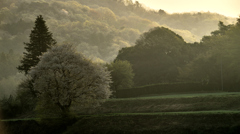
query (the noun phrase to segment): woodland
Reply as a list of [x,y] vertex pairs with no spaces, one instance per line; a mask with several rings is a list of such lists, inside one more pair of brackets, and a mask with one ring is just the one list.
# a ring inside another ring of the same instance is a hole
[[[206,35],[211,36],[211,32],[218,29],[219,20],[225,26],[237,23],[236,19],[227,17],[216,13],[204,12],[178,13],[170,14],[160,8],[159,11],[146,8],[143,4],[136,2],[134,3],[130,0],[71,0],[51,0],[47,1],[31,0],[1,0],[0,5],[0,62],[1,66],[0,83],[1,97],[13,94],[17,86],[23,78],[23,74],[19,73],[16,68],[20,63],[20,60],[24,51],[24,42],[28,42],[31,30],[34,25],[34,21],[38,15],[42,15],[46,21],[46,23],[52,33],[55,40],[60,44],[67,43],[75,45],[77,50],[93,60],[93,61],[107,63],[114,61],[121,49],[135,46],[136,40],[140,40],[140,35],[155,27],[164,27],[179,35],[179,41],[181,45],[178,46],[188,51],[189,46],[195,46],[196,49],[190,51],[190,53],[196,56],[204,51],[205,53],[204,47],[200,47],[201,42],[206,42],[209,37],[201,38]],[[178,74],[174,73],[171,77],[174,77],[174,80],[162,80],[143,83],[143,84],[147,84],[167,82],[176,81]],[[184,63],[177,63],[177,67],[185,65],[195,58],[193,56],[187,55],[190,59]],[[179,73],[180,70],[176,71],[176,65],[170,68]],[[132,65],[134,69],[137,65]],[[135,83],[139,85],[137,81]],[[209,54],[204,56],[209,56]],[[123,58],[121,59],[128,60]]]
[[128,0],[0,0],[0,116],[0,132],[21,133],[151,133],[238,133],[240,129],[239,115],[240,63],[238,56],[240,56],[240,18],[231,18],[216,13],[206,12],[175,13],[171,14],[161,8],[155,11],[136,1]]

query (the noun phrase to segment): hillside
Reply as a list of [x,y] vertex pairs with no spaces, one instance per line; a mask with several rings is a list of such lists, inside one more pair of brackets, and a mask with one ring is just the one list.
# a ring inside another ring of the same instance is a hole
[[[126,2],[114,0],[87,0],[89,1],[81,0],[72,1],[64,0],[57,1],[53,0],[41,2],[36,0],[24,0],[18,1],[14,0],[10,0],[2,2],[6,4],[1,5],[1,21],[0,32],[2,36],[1,39],[1,51],[7,52],[11,49],[21,52],[23,47],[22,43],[28,41],[28,37],[34,21],[37,15],[41,14],[45,19],[50,30],[53,34],[59,44],[66,42],[73,43],[78,46],[81,51],[89,56],[93,56],[108,61],[114,58],[120,48],[134,45],[135,41],[139,36],[142,33],[156,26],[164,26],[169,28],[184,38],[188,42],[199,41],[203,35],[207,35],[218,28],[217,24],[220,20],[226,24],[232,23],[236,19],[226,17],[215,13],[195,13],[173,14],[163,14],[153,10],[147,10],[140,5],[136,5],[136,3],[128,3],[126,6]],[[105,54],[110,51],[114,51],[111,54]],[[106,49],[104,52],[103,47]]]
[[207,13],[198,13],[168,14],[167,12],[161,10],[157,11],[145,9],[144,6],[138,3],[133,3],[129,0],[71,0],[51,0],[47,1],[33,0],[2,0],[0,3],[0,43],[1,63],[0,71],[5,73],[0,74],[0,83],[8,83],[6,84],[0,85],[1,90],[7,94],[11,93],[16,87],[21,78],[21,74],[17,74],[16,65],[18,65],[24,49],[23,42],[28,42],[30,33],[34,24],[34,21],[39,14],[43,15],[49,29],[53,34],[53,36],[59,44],[68,43],[74,44],[78,51],[91,58],[95,61],[108,62],[113,60],[117,55],[119,50],[124,47],[134,46],[136,41],[142,33],[147,31],[152,28],[158,26],[162,26],[167,27],[183,37],[186,42],[192,42],[199,41],[203,35],[210,34],[210,32],[217,29],[217,25],[220,20],[225,24],[229,24],[236,20],[218,14],[206,12]]

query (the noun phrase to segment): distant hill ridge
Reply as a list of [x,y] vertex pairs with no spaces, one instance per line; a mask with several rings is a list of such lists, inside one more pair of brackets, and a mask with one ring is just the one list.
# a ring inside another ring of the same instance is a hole
[[[220,20],[225,24],[230,24],[236,19],[213,13],[208,12],[204,13],[196,13],[168,14],[167,11],[160,10],[158,11],[146,9],[144,7],[141,3],[132,3],[131,0],[46,0],[0,0],[0,52],[4,60],[4,55],[7,55],[8,59],[6,62],[0,61],[1,71],[5,73],[0,75],[0,83],[4,83],[1,88],[7,94],[15,89],[17,84],[16,83],[20,81],[19,76],[17,77],[16,65],[18,65],[19,59],[24,51],[24,46],[23,42],[28,42],[30,33],[34,24],[36,17],[41,14],[46,22],[49,29],[53,34],[53,38],[56,39],[59,44],[66,43],[74,44],[77,50],[95,61],[103,62],[107,61],[108,62],[115,59],[120,49],[122,48],[134,46],[136,41],[143,32],[145,32],[154,27],[163,26],[183,37],[186,42],[192,42],[199,41],[203,35],[209,34],[218,28],[217,24]],[[4,85],[7,83],[11,83],[12,84]],[[158,8],[162,8],[160,4]]]

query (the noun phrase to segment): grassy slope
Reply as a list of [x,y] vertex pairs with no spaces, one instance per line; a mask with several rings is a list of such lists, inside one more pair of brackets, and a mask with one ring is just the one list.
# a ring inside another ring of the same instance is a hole
[[[84,133],[172,133],[236,133],[240,132],[240,93],[207,93],[205,94],[190,94],[155,96],[134,98],[118,99],[111,99],[104,103],[100,108],[93,112],[93,115],[80,115],[78,118],[78,122],[73,125],[69,126],[65,134]],[[47,129],[42,129],[43,125],[38,125],[35,120],[35,126],[37,130],[41,129],[46,132],[50,130]],[[7,124],[19,125],[18,121],[10,120],[4,122]],[[35,128],[31,130],[35,133]],[[60,125],[57,125],[56,130]],[[25,120],[23,123],[29,121]],[[56,131],[50,129],[52,131]]]
[[216,115],[216,112],[209,113],[209,112],[202,113],[201,111],[196,113],[174,113],[168,114],[170,113],[150,114],[118,114],[106,116],[92,116],[83,118],[76,123],[67,130],[64,134],[72,134],[80,132],[83,133],[110,133],[108,134],[115,133],[165,133],[173,134],[186,133],[194,133],[194,134],[198,133],[211,134],[216,133],[214,134],[227,133],[236,133],[240,131],[240,113],[218,112]]
[[[65,134],[72,134],[80,132],[83,133],[165,133],[173,134],[186,133],[192,133],[196,134],[199,133],[209,134],[232,133],[240,133],[240,93],[206,93],[204,94],[190,94],[157,96],[133,98],[119,99],[111,99],[104,103],[102,107],[96,110],[94,116],[84,117],[67,130]],[[100,114],[98,113],[110,113],[108,114]],[[97,112],[99,115],[96,115]]]
[[118,99],[111,99],[106,102],[100,107],[93,112],[95,113],[143,113],[166,112],[177,112],[198,111],[229,110],[233,111],[236,110],[240,110],[240,93],[205,93],[203,94],[194,94],[172,95],[157,96],[145,97],[134,98]]

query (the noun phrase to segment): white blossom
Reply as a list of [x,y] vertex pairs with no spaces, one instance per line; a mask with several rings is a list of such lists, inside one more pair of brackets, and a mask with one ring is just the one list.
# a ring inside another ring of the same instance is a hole
[[89,105],[94,106],[98,105],[110,96],[111,92],[109,88],[109,85],[111,81],[110,74],[103,66],[93,63],[89,60],[85,58],[82,54],[76,53],[71,45],[63,45],[61,46],[56,46],[52,48],[42,55],[39,62],[37,66],[31,69],[30,73],[29,73],[34,80],[34,88],[39,94],[40,99],[52,100],[49,103],[59,106],[63,111],[65,107],[67,110],[73,103],[77,103],[81,105]]

